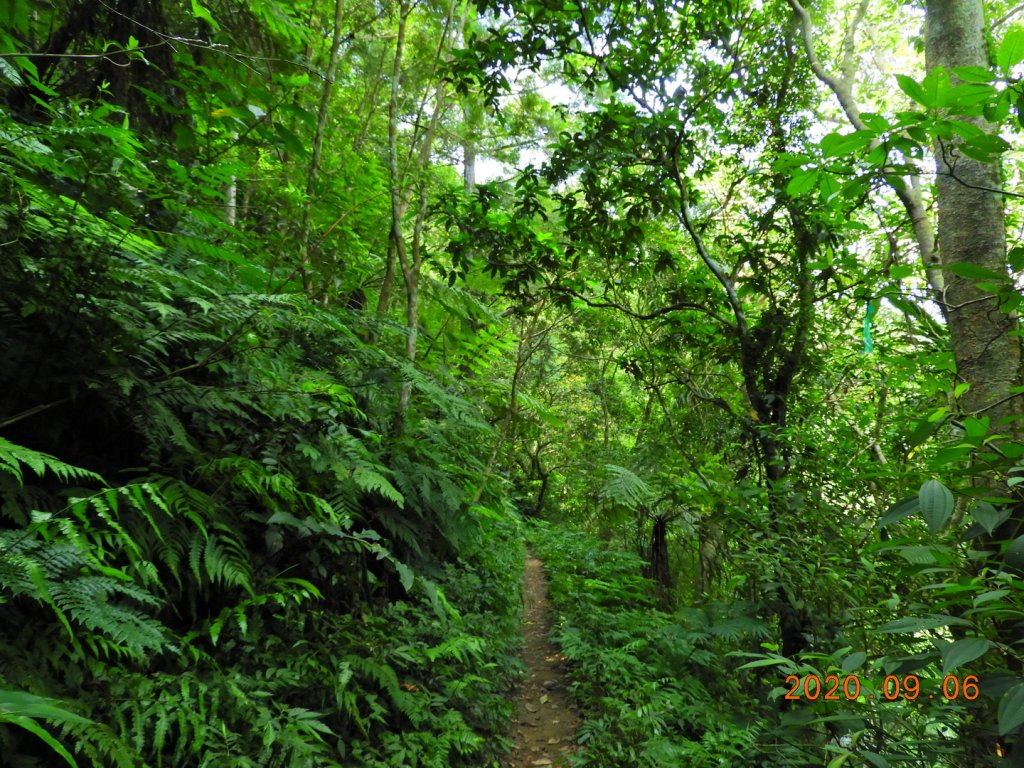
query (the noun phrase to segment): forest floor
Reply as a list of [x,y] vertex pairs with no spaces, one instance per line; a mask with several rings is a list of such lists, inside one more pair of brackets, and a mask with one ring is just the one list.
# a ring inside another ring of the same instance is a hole
[[517,713],[513,721],[514,747],[504,761],[505,768],[529,768],[547,766],[558,768],[568,765],[568,755],[575,751],[575,736],[581,720],[568,694],[564,658],[549,640],[551,623],[547,591],[547,582],[542,563],[531,555],[526,560],[523,591],[523,629],[526,642],[523,658],[528,668],[528,675],[516,694]]

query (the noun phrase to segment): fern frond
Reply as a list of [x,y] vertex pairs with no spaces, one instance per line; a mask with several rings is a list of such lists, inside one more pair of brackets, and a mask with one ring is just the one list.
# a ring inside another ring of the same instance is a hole
[[631,510],[641,507],[651,502],[654,498],[654,492],[647,483],[632,471],[624,467],[612,464],[607,464],[603,466],[609,476],[602,488],[600,495],[602,499],[627,508]]
[[94,472],[67,464],[48,454],[26,448],[12,443],[0,436],[0,470],[14,477],[20,485],[24,483],[22,465],[26,466],[41,478],[47,470],[51,472],[60,480],[65,483],[75,480],[86,480],[102,482],[102,478]]

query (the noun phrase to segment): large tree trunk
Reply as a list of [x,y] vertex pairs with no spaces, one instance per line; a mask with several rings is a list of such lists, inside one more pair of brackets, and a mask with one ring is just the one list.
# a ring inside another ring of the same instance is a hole
[[[996,297],[978,288],[974,280],[954,274],[955,265],[969,265],[1007,275],[1005,228],[999,164],[977,161],[958,152],[957,142],[939,139],[936,144],[938,235],[940,261],[946,273],[945,305],[958,378],[970,386],[960,401],[960,409],[967,415],[990,417],[993,431],[1019,440],[1022,435],[1019,400],[1010,389],[1021,384],[1021,349],[1016,318],[1000,311]],[[990,65],[987,43],[983,0],[928,0],[925,29],[927,69]],[[991,761],[997,750],[990,728],[972,726],[965,722],[962,733],[967,751],[976,761]],[[1017,535],[1024,516],[1020,503],[1008,521],[991,537],[997,540]],[[1019,640],[1019,629],[1006,620],[995,625],[1001,641],[1009,645]],[[1022,747],[1004,745],[1001,752],[1011,765],[1021,765]],[[987,131],[991,128],[981,117],[961,118]],[[982,482],[996,486],[995,477],[982,478]]]
[[[1021,383],[1020,339],[1011,333],[1018,326],[1014,318],[999,311],[996,297],[979,289],[974,280],[957,275],[949,269],[958,264],[973,265],[1002,274],[1007,274],[1003,200],[995,190],[1000,188],[999,164],[979,162],[958,152],[956,142],[941,139],[936,143],[938,234],[940,258],[945,274],[945,299],[951,340],[959,378],[971,386],[960,401],[963,412],[989,416],[993,423],[1019,416],[1018,398],[1008,398],[1011,388]],[[935,67],[989,66],[985,29],[983,0],[928,0],[926,23],[926,57],[929,70]],[[1003,434],[1019,432],[1019,424],[998,429]],[[985,129],[990,127],[980,118],[963,118]]]

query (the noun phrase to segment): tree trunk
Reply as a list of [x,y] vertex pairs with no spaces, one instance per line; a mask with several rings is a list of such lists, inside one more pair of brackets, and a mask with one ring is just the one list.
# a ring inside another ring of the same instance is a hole
[[702,599],[711,589],[720,570],[719,563],[720,554],[724,546],[723,532],[717,520],[724,512],[723,505],[718,504],[714,513],[702,519],[698,529],[698,558],[694,597],[698,600]]
[[[936,139],[938,238],[941,264],[946,272],[945,305],[958,378],[969,385],[958,406],[968,416],[989,416],[993,431],[1018,440],[1022,437],[1019,398],[1010,389],[1021,384],[1021,349],[1016,318],[999,310],[997,297],[980,289],[974,280],[953,273],[955,265],[968,265],[1007,275],[1005,228],[1001,183],[999,163],[977,161],[958,152],[957,140]],[[983,0],[927,0],[925,29],[927,69],[990,65]],[[989,724],[964,721],[963,744],[976,761],[993,761],[997,750]],[[1013,514],[994,534],[995,541],[1017,535],[1024,516],[1021,504],[1017,504]],[[1004,621],[995,623],[1000,642],[1009,645],[1019,640],[1019,629]],[[1023,747],[1005,745],[1001,752],[1009,764],[1020,765]],[[980,117],[959,118],[987,131],[992,128]],[[981,483],[996,486],[996,478],[982,476]],[[1013,666],[1012,653],[1007,661]]]
[[[831,90],[838,100],[852,127],[856,130],[868,130],[854,93],[858,59],[856,46],[858,30],[866,18],[869,1],[861,0],[844,37],[841,72],[838,76],[827,72],[815,53],[812,18],[799,0],[788,0],[801,25],[802,40],[809,64],[816,77]],[[936,251],[935,234],[921,190],[913,177],[908,179],[889,172],[884,179],[898,197],[908,216],[932,297],[940,306],[944,317],[946,313],[943,298],[944,282]]]
[[[388,270],[378,303],[378,314],[386,310],[391,288],[395,259],[401,272],[406,292],[406,357],[411,363],[416,361],[419,327],[420,280],[423,260],[422,246],[428,203],[428,181],[425,171],[429,168],[433,143],[448,94],[448,83],[443,78],[438,81],[434,93],[434,108],[424,131],[418,125],[412,136],[408,163],[416,162],[411,183],[407,181],[409,166],[400,173],[398,155],[399,94],[402,82],[402,62],[412,4],[406,0],[400,3],[397,36],[388,113],[388,164],[391,204],[391,219]],[[442,35],[437,48],[434,66],[438,66],[443,52],[452,46],[455,5],[454,1],[449,7]],[[410,382],[403,382],[393,426],[396,433],[400,432],[411,400],[412,388]],[[403,230],[403,219],[411,201],[413,188],[418,192],[418,204],[410,243],[407,247]],[[429,97],[425,97],[420,110],[424,110]]]
[[471,137],[466,137],[463,142],[463,174],[464,188],[467,194],[472,193],[476,186],[476,173],[477,149],[475,139]]
[[312,289],[312,277],[310,269],[312,250],[310,243],[312,223],[313,200],[321,163],[323,142],[328,119],[329,107],[337,72],[341,44],[342,40],[341,29],[344,7],[343,0],[336,0],[334,10],[331,44],[327,69],[321,95],[305,192],[305,199],[299,239],[300,253],[300,270],[305,292],[310,293]]
[[671,607],[673,581],[670,567],[667,537],[668,524],[670,520],[669,516],[662,514],[654,517],[654,522],[651,534],[650,545],[648,556],[648,565],[650,577],[655,583],[657,587],[661,604],[667,609]]
[[[959,264],[976,266],[1002,274],[1007,274],[1004,216],[1001,195],[993,191],[1001,186],[999,163],[983,163],[959,153],[955,141],[938,140],[936,144],[938,231],[940,258],[945,274],[945,300],[952,346],[959,378],[971,386],[961,399],[962,412],[989,416],[993,424],[1019,416],[1018,398],[1008,399],[1009,390],[1021,382],[1021,350],[1019,338],[1012,333],[1017,327],[1016,319],[999,311],[996,297],[977,288],[976,281],[956,274],[949,269]],[[928,0],[926,23],[926,55],[928,70],[935,67],[990,66],[985,36],[983,0]],[[987,130],[989,126],[979,117],[961,118]],[[1017,434],[1018,423],[998,429],[1003,434]]]

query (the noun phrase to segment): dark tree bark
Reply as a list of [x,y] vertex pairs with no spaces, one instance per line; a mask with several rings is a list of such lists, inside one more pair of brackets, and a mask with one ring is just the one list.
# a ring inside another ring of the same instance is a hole
[[670,566],[667,536],[668,526],[675,515],[660,514],[655,516],[651,534],[648,556],[648,575],[655,583],[657,587],[660,601],[665,609],[670,608],[673,597],[673,579]]

